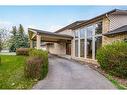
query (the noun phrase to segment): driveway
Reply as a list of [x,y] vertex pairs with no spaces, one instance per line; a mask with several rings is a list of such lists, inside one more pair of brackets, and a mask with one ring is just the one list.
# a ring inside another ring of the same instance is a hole
[[61,58],[51,55],[50,54],[49,61],[49,71],[47,77],[43,80],[39,81],[33,88],[34,89],[115,89],[115,88],[111,82],[109,81],[102,75],[96,71],[92,69],[87,65],[83,65],[78,63],[78,62],[71,60]]

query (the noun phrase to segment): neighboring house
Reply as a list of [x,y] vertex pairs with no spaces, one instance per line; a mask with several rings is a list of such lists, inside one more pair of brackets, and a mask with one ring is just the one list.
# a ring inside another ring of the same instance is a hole
[[41,42],[41,41],[47,43],[46,46],[47,49],[50,53],[60,55],[69,55],[74,59],[90,62],[96,62],[96,56],[97,48],[98,50],[101,46],[112,43],[112,42],[120,40],[125,40],[123,39],[127,38],[127,11],[125,10],[120,10],[117,9],[113,10],[98,16],[88,20],[81,21],[77,21],[55,32],[49,32],[41,30],[28,28],[31,46],[32,47],[33,47],[32,43],[37,40],[37,42],[36,46],[39,50]]

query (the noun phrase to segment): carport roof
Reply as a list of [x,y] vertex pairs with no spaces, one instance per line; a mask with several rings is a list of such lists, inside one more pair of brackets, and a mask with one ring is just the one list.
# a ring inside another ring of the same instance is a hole
[[29,38],[32,40],[36,40],[36,36],[37,34],[41,35],[41,40],[45,42],[59,42],[64,40],[66,42],[68,40],[74,39],[73,38],[73,37],[69,35],[56,33],[52,32],[45,31],[36,29],[28,28]]
[[28,31],[37,32],[39,34],[43,34],[55,36],[63,37],[74,38],[72,36],[64,34],[60,34],[52,32],[40,30],[36,29],[28,28]]

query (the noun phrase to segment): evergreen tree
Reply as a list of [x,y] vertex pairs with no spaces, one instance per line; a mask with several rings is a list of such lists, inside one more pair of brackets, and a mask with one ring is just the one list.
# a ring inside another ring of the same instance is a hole
[[12,29],[11,34],[12,32],[13,36],[16,36],[17,30],[16,26],[13,26]]
[[20,36],[22,36],[23,38],[24,34],[24,29],[22,25],[20,23],[18,31]]
[[22,25],[20,23],[18,30],[18,32],[16,26],[13,26],[12,29],[11,33],[13,34],[10,40],[11,45],[10,46],[10,51],[15,52],[16,50],[16,48],[22,48],[20,47],[24,48],[28,48],[29,46],[28,36],[26,35],[24,29]]
[[0,35],[0,52],[2,49],[2,43],[1,32]]

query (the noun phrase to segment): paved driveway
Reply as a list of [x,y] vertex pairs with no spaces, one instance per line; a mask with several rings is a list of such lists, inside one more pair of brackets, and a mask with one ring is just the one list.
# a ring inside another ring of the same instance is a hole
[[47,77],[43,80],[38,82],[33,88],[34,89],[115,89],[115,88],[110,81],[109,81],[102,75],[96,71],[90,68],[86,65],[82,65],[77,62],[76,62],[72,60],[65,59],[54,56],[50,56],[49,59],[49,72]]

